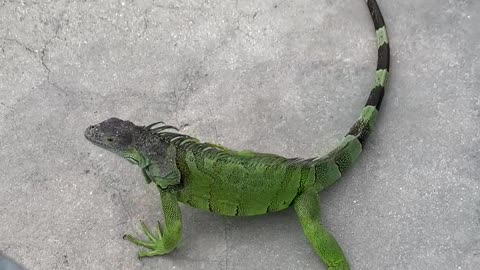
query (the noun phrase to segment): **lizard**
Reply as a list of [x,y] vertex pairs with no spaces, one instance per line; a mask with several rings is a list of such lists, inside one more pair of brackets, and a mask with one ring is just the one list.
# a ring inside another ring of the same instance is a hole
[[303,229],[304,233],[316,252],[330,270],[343,270],[350,269],[349,263],[334,236],[325,228],[320,219],[319,192],[334,184],[359,156],[376,121],[384,94],[389,70],[390,49],[385,23],[376,0],[366,0],[376,31],[378,54],[375,82],[364,107],[359,117],[338,145],[324,156],[313,158],[287,158],[273,154],[233,150],[211,143],[201,142],[195,138],[179,132],[177,128],[158,122],[148,125],[141,126],[129,121],[113,117],[87,128],[84,133],[85,137],[95,145],[114,153],[140,167],[147,184],[154,183],[160,194],[164,220],[164,226],[159,223],[154,230],[149,229],[142,220],[140,226],[145,235],[146,241],[126,233],[125,239],[143,248],[138,253],[139,258],[168,254],[176,248],[182,237],[182,217],[179,202],[204,210],[227,216],[254,216],[283,210],[293,206]]

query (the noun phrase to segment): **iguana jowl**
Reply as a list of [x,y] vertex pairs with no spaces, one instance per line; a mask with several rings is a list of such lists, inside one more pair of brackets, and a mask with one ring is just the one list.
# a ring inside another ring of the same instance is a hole
[[383,96],[389,68],[389,46],[385,25],[379,8],[375,0],[366,0],[376,30],[378,45],[378,58],[375,84],[359,118],[338,146],[324,157],[308,159],[295,158],[291,159],[271,154],[231,150],[214,144],[202,143],[190,136],[167,131],[175,127],[165,125],[161,122],[145,126],[138,126],[128,121],[112,118],[86,129],[85,134],[86,138],[96,145],[115,153],[141,168],[147,183],[154,182],[160,193],[164,216],[165,227],[162,231],[159,225],[155,232],[150,231],[142,221],[141,226],[148,240],[141,240],[127,234],[125,238],[137,245],[147,248],[149,251],[140,251],[138,257],[162,255],[171,252],[178,244],[182,236],[182,220],[178,201],[194,207],[228,216],[252,216],[278,211],[293,206],[297,214],[305,234],[318,254],[331,270],[349,269],[349,265],[339,245],[332,235],[325,229],[320,220],[319,192],[334,183],[357,158],[362,150],[362,146],[374,125]]

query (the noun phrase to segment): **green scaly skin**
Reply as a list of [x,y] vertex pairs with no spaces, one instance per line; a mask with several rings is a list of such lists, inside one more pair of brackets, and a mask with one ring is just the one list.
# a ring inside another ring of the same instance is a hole
[[175,127],[155,124],[147,126],[137,126],[131,122],[112,118],[86,129],[85,135],[92,143],[117,154],[140,167],[147,182],[153,182],[159,189],[163,208],[165,227],[163,232],[159,224],[156,232],[151,232],[142,221],[141,226],[148,240],[141,240],[129,235],[125,235],[126,239],[149,250],[139,252],[139,257],[162,255],[171,252],[178,244],[182,236],[182,228],[181,213],[178,202],[184,203],[193,207],[229,216],[246,216],[259,215],[282,210],[293,206],[297,214],[305,234],[318,254],[331,270],[342,270],[349,269],[349,265],[337,241],[325,228],[320,221],[319,192],[331,185],[347,170],[358,157],[365,141],[374,126],[384,93],[389,67],[389,45],[385,26],[381,13],[375,0],[366,0],[377,32],[378,47],[378,60],[375,84],[359,118],[338,146],[324,157],[309,159],[290,159],[275,155],[248,151],[235,151],[214,144],[202,143],[190,136],[166,131]]

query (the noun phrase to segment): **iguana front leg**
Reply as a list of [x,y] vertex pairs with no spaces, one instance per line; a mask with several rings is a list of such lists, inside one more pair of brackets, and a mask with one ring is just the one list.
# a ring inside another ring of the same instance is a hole
[[139,258],[148,257],[167,254],[173,250],[178,244],[182,236],[182,220],[180,208],[175,194],[161,189],[159,188],[164,216],[165,228],[163,233],[159,222],[158,224],[157,233],[152,233],[142,221],[141,224],[142,229],[149,240],[147,241],[143,241],[127,234],[123,237],[136,245],[150,249],[152,251],[141,251],[137,254]]
[[350,268],[348,263],[339,245],[335,239],[320,222],[320,216],[319,197],[316,191],[312,190],[308,190],[295,199],[294,204],[295,210],[299,218],[305,234],[313,246],[317,253],[328,266],[328,270],[349,270]]

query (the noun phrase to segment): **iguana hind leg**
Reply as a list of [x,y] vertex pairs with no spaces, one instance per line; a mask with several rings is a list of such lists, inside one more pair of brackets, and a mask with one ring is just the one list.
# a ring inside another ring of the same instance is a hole
[[335,239],[320,222],[320,216],[319,197],[316,191],[312,190],[307,190],[297,197],[294,202],[294,207],[304,231],[304,233],[313,246],[317,253],[328,266],[328,270],[350,270],[349,265],[339,245]]
[[139,246],[149,249],[151,251],[141,251],[137,254],[139,258],[148,257],[167,254],[173,250],[178,244],[182,236],[182,224],[181,213],[176,196],[170,192],[159,189],[160,192],[165,223],[165,229],[162,233],[160,223],[158,223],[157,233],[152,233],[142,221],[141,223],[141,228],[149,240],[147,241],[143,241],[128,234],[123,237],[125,239]]

